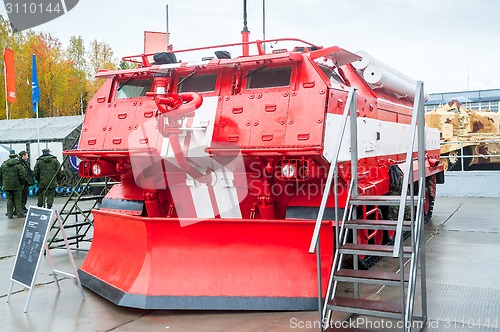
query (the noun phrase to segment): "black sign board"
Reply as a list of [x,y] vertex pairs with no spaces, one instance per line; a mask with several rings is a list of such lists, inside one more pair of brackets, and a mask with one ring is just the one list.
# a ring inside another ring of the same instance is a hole
[[53,210],[35,207],[29,207],[19,246],[11,279],[25,286],[30,288],[32,287],[40,259],[45,245],[49,227],[52,219]]

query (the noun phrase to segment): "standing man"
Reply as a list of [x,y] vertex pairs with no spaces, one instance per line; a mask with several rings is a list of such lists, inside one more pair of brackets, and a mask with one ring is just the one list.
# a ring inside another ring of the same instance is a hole
[[10,155],[8,160],[3,163],[0,168],[0,180],[3,189],[6,193],[7,203],[7,215],[9,219],[13,219],[14,207],[18,218],[25,218],[22,207],[22,191],[27,181],[27,177],[25,169],[17,158],[15,153]]
[[57,177],[55,177],[59,170],[61,165],[55,156],[51,155],[49,149],[42,149],[43,154],[38,158],[34,168],[34,176],[38,183],[39,193],[37,207],[43,207],[45,202],[44,203],[44,198],[46,198],[46,207],[51,209],[54,201],[54,192],[56,187],[58,186]]
[[25,169],[27,177],[27,181],[22,191],[22,202],[23,212],[27,213],[27,209],[26,207],[29,189],[29,187],[33,185],[34,183],[33,175],[32,171],[28,162],[29,155],[26,151],[22,151],[20,152],[19,153],[19,160]]

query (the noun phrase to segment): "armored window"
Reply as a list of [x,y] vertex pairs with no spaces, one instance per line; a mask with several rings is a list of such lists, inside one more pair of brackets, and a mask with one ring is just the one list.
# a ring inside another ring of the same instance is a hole
[[199,75],[185,76],[181,76],[179,79],[180,85],[179,83],[178,92],[214,92],[216,84],[217,78],[217,74],[201,74]]
[[150,80],[132,80],[130,81],[126,81],[120,84],[117,90],[117,95],[116,99],[123,99],[140,97],[145,96],[147,92],[151,91],[153,82]]
[[267,88],[276,87],[280,87],[289,86],[291,81],[292,67],[266,68],[261,67],[253,70],[254,71],[250,70],[247,75],[247,89]]

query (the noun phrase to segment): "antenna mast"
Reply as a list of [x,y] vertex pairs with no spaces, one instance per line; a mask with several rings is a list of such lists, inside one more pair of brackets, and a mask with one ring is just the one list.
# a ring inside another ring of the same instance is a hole
[[[242,43],[248,43],[249,41],[249,37],[250,31],[248,30],[247,23],[247,1],[243,0],[243,28],[241,32],[242,38]],[[248,56],[249,54],[249,45],[247,44],[243,44],[245,45],[242,45],[243,56]]]
[[168,8],[168,4],[166,4],[166,41],[167,51],[171,51],[172,49],[170,42],[169,22],[169,15]]
[[[263,0],[262,6],[263,12],[263,40],[266,40],[265,23],[265,0]],[[263,48],[265,54],[266,52],[266,47],[265,43],[263,43]]]

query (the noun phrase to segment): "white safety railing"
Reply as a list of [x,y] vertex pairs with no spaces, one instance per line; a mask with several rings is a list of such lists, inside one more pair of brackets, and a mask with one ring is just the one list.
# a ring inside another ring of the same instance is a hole
[[[450,155],[441,155],[441,159],[448,160],[448,167],[447,171],[469,171],[476,170],[476,168],[470,168],[470,163],[474,157],[480,159],[478,164],[487,165],[481,168],[481,170],[488,169],[500,169],[500,137],[497,139],[474,140],[460,141],[444,141],[440,143],[440,146],[458,146],[458,149],[454,149],[451,151],[458,151],[458,153]],[[474,153],[475,146],[485,144],[498,144],[497,150],[488,151],[488,154]]]

